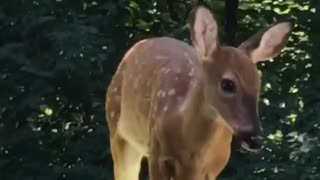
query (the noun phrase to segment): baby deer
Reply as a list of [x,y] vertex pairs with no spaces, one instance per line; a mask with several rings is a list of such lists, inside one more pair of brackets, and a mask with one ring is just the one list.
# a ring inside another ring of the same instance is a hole
[[256,63],[276,57],[286,45],[294,24],[290,22],[279,22],[260,32],[236,48],[220,46],[218,38],[218,26],[211,12],[202,5],[194,9],[190,24],[193,47],[181,41],[167,37],[150,38],[137,43],[126,53],[117,70],[107,91],[106,108],[114,170],[115,180],[138,180],[139,176],[141,159],[147,156],[149,167],[149,175],[151,180],[215,180],[229,160],[231,144],[233,135],[240,140],[243,148],[252,151],[259,150],[263,144],[262,133],[258,113],[258,105],[261,82]]

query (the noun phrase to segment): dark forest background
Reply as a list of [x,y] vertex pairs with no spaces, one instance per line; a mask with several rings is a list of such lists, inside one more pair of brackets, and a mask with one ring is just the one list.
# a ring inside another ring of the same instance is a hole
[[[111,78],[125,51],[137,41],[146,38],[156,36],[170,36],[190,43],[186,22],[190,11],[198,2],[194,0],[94,0],[0,0],[0,180],[112,180],[113,174],[104,109],[105,93]],[[319,144],[320,100],[320,0],[241,0],[237,9],[238,0],[208,0],[202,2],[207,4],[215,14],[220,24],[220,32],[223,43],[237,45],[261,28],[277,19],[288,17],[294,18],[296,23],[295,29],[288,45],[280,57],[272,63],[259,64],[259,68],[263,73],[263,85],[261,94],[260,113],[266,137],[266,147],[258,154],[247,153],[235,148],[230,163],[221,176],[221,180],[281,180],[285,179],[298,180],[320,180],[320,148]]]

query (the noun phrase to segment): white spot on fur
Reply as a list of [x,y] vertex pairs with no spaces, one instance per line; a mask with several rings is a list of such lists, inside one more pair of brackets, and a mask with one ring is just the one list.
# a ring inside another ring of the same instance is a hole
[[155,56],[156,59],[161,60],[168,59],[168,57],[166,57],[168,56],[159,55]]
[[161,68],[160,71],[162,73],[164,73],[165,69],[166,68]]
[[168,91],[168,95],[172,96],[173,95],[177,92],[173,89],[171,89]]
[[189,64],[193,64],[192,61],[192,60],[187,52],[184,52],[183,54],[187,60]]
[[115,112],[112,111],[110,115],[111,115],[111,118],[114,118],[115,116]]
[[170,72],[170,69],[168,68],[164,70],[164,73],[167,74]]
[[165,97],[166,96],[166,92],[162,90],[160,90],[157,92],[157,96],[160,97]]
[[192,77],[194,73],[194,68],[192,68],[190,72],[187,74],[191,77]]

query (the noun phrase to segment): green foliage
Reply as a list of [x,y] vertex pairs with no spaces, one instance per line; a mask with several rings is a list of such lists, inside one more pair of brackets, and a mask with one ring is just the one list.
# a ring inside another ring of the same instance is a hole
[[[156,36],[172,36],[190,43],[188,31],[185,25],[190,11],[195,4],[195,0],[184,1],[128,0],[111,1],[91,0],[78,1],[56,0],[28,1],[20,0],[0,1],[0,176],[0,180],[27,179],[96,179],[112,179],[112,162],[109,150],[108,134],[105,121],[104,102],[106,89],[114,72],[125,51],[135,42],[144,38]],[[259,68],[263,73],[263,84],[260,108],[262,122],[267,139],[264,149],[258,155],[235,150],[230,162],[220,179],[253,179],[282,179],[287,178],[303,180],[319,179],[320,174],[319,165],[320,152],[319,145],[319,101],[319,68],[320,14],[320,3],[315,0],[311,1],[303,0],[296,1],[290,0],[241,0],[238,20],[240,24],[237,40],[238,44],[267,24],[272,22],[274,17],[290,16],[296,19],[295,31],[282,55],[271,63],[261,63]],[[222,41],[226,36],[223,27],[223,0],[206,1],[215,12],[221,26]]]
[[265,133],[268,138],[264,150],[260,153],[256,155],[250,155],[247,153],[234,152],[234,158],[230,163],[230,168],[238,172],[243,171],[229,177],[232,179],[240,179],[247,177],[246,179],[282,179],[287,178],[303,180],[304,179],[319,179],[320,173],[318,169],[319,149],[319,113],[315,110],[319,108],[319,94],[317,90],[319,86],[316,79],[320,75],[318,71],[319,65],[316,51],[317,41],[319,41],[318,33],[312,27],[319,17],[318,15],[319,4],[311,3],[308,1],[272,1],[266,0],[254,2],[247,0],[240,3],[241,13],[240,20],[241,25],[238,39],[243,40],[239,37],[246,37],[258,28],[262,27],[266,24],[266,20],[271,24],[273,17],[280,18],[283,14],[296,18],[296,24],[295,31],[290,39],[288,46],[280,57],[275,60],[271,63],[262,63],[260,69],[263,73],[263,84],[260,108],[262,121]]

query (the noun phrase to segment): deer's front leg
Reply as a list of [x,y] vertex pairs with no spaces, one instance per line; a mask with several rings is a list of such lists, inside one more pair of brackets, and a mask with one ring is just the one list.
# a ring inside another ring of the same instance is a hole
[[[214,143],[209,149],[214,149],[217,147],[224,147],[222,148],[218,148],[215,152],[214,156],[211,156],[210,162],[211,162],[208,169],[207,170],[207,176],[208,176],[207,180],[217,180],[222,171],[224,170],[227,165],[230,158],[231,152],[231,147],[230,145],[232,140],[232,136],[230,134],[229,138],[223,142],[225,143],[219,142],[219,144]],[[209,154],[212,152],[208,151],[208,155]]]
[[212,174],[209,173],[205,178],[205,180],[217,180],[217,179],[216,175]]
[[163,158],[160,145],[156,138],[151,138],[151,140],[149,150],[150,150],[149,155],[148,162],[149,160],[149,172],[150,180],[170,180],[172,176],[171,172],[170,171],[170,167],[171,167],[167,160]]

